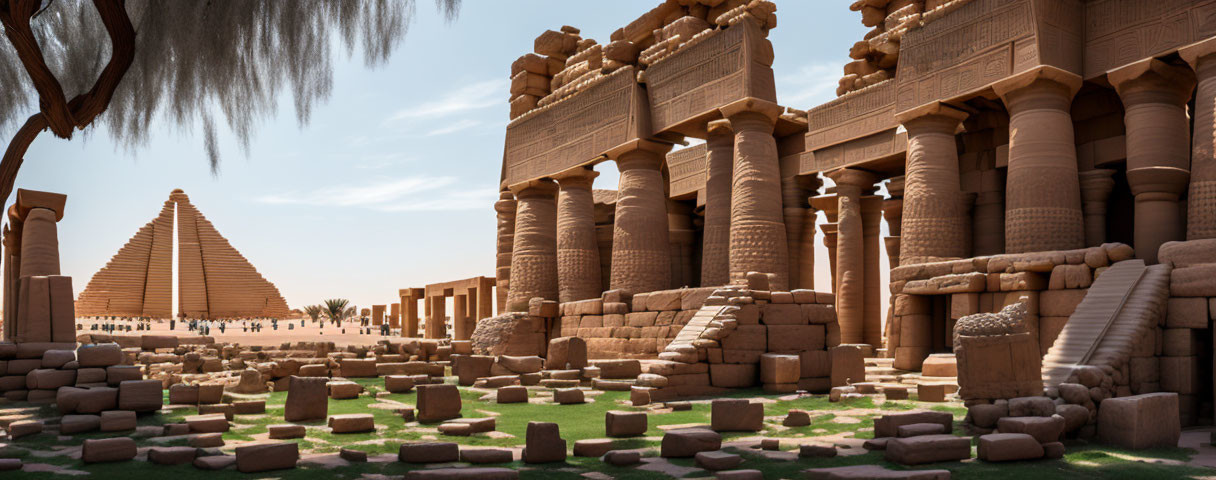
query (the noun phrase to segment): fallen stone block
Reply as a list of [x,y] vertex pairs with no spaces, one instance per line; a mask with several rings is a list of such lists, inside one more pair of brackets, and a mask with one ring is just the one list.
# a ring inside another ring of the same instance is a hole
[[513,454],[510,449],[500,448],[465,448],[460,450],[460,461],[476,464],[503,463],[509,463],[513,461]]
[[891,470],[875,465],[858,465],[854,466],[809,469],[804,471],[805,478],[812,480],[950,480],[952,474],[947,470]]
[[268,434],[270,439],[285,439],[304,438],[306,434],[306,428],[304,425],[283,424],[279,425],[268,425]]
[[605,413],[606,435],[610,437],[627,437],[644,435],[648,427],[648,422],[647,413],[643,411],[632,412],[628,411],[609,411]]
[[548,463],[564,461],[567,455],[566,441],[560,437],[559,427],[556,423],[546,422],[529,422],[527,426],[525,443],[525,447],[522,453],[524,463]]
[[725,470],[734,468],[741,464],[743,459],[740,455],[725,452],[718,450],[714,451],[704,451],[696,453],[694,457],[697,466],[710,471]]
[[713,430],[701,428],[671,429],[665,432],[661,442],[661,457],[668,458],[682,458],[693,457],[699,452],[717,450],[721,449],[721,435]]
[[235,451],[237,470],[243,473],[253,473],[294,468],[299,458],[298,444],[294,442],[277,442],[271,443],[238,446]]
[[896,438],[888,441],[884,458],[888,461],[904,465],[917,465],[930,463],[965,460],[971,457],[971,441],[969,437],[958,437],[951,435],[926,435],[907,438]]
[[134,440],[127,437],[113,437],[115,438],[91,439],[85,439],[82,445],[81,456],[82,463],[90,463],[115,462],[132,460],[137,454],[137,448]]
[[148,462],[159,465],[176,465],[190,463],[194,461],[198,455],[198,449],[191,447],[180,446],[176,447],[150,447],[147,453]]
[[456,443],[413,443],[411,444],[402,444],[399,450],[398,461],[406,463],[416,463],[420,464],[431,463],[445,463],[459,461],[459,445]]
[[1042,458],[1044,454],[1044,448],[1036,438],[1028,434],[1020,433],[999,433],[979,436],[977,456],[980,460],[992,462],[1027,460]]
[[1180,437],[1179,396],[1175,393],[1162,392],[1107,399],[1103,401],[1099,410],[1097,430],[1099,438],[1102,442],[1126,448],[1139,449],[1158,447],[1176,447]]
[[416,404],[418,421],[425,423],[441,421],[459,417],[462,406],[458,388],[454,385],[445,384],[419,385]]
[[201,456],[196,458],[191,464],[198,469],[208,471],[214,471],[223,470],[231,467],[236,464],[236,457],[232,455],[215,455],[211,456]]
[[516,480],[520,477],[518,471],[508,468],[475,467],[477,468],[445,468],[412,470],[405,474],[404,480],[468,480],[472,479],[483,480]]
[[573,455],[577,457],[599,457],[612,450],[613,446],[613,440],[609,439],[585,439],[575,441],[573,448]]
[[326,377],[301,377],[297,376],[291,378],[285,406],[284,419],[289,422],[298,422],[325,419],[328,415],[328,392],[326,385],[330,379]]
[[328,425],[331,429],[332,433],[358,433],[371,431],[375,430],[374,418],[372,414],[343,414],[330,416],[328,420]]
[[1058,441],[1064,430],[1065,424],[1064,418],[1058,415],[1050,417],[1005,417],[998,420],[997,427],[1000,433],[1022,433],[1031,435],[1040,443],[1049,443]]
[[760,431],[763,427],[763,404],[745,399],[714,399],[711,404],[711,428],[716,432],[743,431]]

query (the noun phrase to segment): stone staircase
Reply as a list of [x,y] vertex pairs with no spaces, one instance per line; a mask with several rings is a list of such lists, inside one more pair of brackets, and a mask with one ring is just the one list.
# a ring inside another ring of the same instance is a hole
[[1116,263],[1098,277],[1063,329],[1043,360],[1042,375],[1045,386],[1053,387],[1067,381],[1074,368],[1084,365],[1115,365],[1127,359],[1132,349],[1134,341],[1154,326],[1162,313],[1169,294],[1169,267],[1164,265],[1146,266],[1142,260],[1134,259]]
[[670,344],[669,343],[659,355],[659,359],[677,361],[694,364],[697,360],[696,348],[693,344],[709,326],[710,322],[722,312],[726,305],[707,305],[701,307],[683,327]]

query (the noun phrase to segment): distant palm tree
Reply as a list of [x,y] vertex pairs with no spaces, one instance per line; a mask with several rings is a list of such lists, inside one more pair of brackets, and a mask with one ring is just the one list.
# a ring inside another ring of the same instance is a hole
[[303,307],[303,311],[311,318],[314,323],[317,322],[322,315],[325,311],[325,307],[321,305],[310,305]]
[[337,325],[340,321],[344,319],[350,301],[346,299],[328,299],[324,301],[325,310],[329,319]]

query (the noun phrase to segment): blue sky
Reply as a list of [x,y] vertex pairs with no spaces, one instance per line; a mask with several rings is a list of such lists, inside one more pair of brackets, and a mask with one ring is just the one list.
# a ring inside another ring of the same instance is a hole
[[[289,98],[281,101],[278,115],[259,126],[246,157],[234,137],[220,128],[221,169],[217,178],[210,174],[199,130],[165,127],[146,145],[131,152],[118,148],[103,131],[67,142],[42,134],[28,152],[16,186],[69,194],[67,212],[59,231],[63,273],[72,276],[77,293],[139,227],[154,218],[173,188],[183,188],[192,201],[265,277],[276,284],[292,308],[342,296],[361,306],[395,302],[397,289],[494,273],[495,218],[493,209],[508,113],[508,74],[511,61],[532,49],[533,39],[544,30],[572,24],[586,37],[605,43],[610,33],[655,5],[657,1],[518,1],[466,0],[458,20],[447,25],[427,1],[420,1],[416,20],[389,63],[371,71],[363,66],[361,56],[336,58],[332,98],[314,108],[310,125],[298,126]],[[850,46],[867,32],[847,0],[778,0],[778,26],[770,35],[775,51],[774,67],[779,103],[804,109],[831,99]],[[606,163],[595,188],[616,188],[615,168]],[[826,251],[820,246],[817,283],[826,289]]]

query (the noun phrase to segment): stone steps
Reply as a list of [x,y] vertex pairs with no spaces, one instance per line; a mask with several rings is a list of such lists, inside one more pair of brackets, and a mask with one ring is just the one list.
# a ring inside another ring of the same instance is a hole
[[1106,363],[1094,361],[1129,353],[1135,336],[1147,319],[1155,319],[1152,313],[1160,295],[1164,275],[1164,287],[1168,296],[1168,271],[1147,267],[1142,260],[1127,260],[1114,264],[1096,280],[1043,359],[1042,377],[1047,387],[1055,386],[1066,381],[1076,366]]

